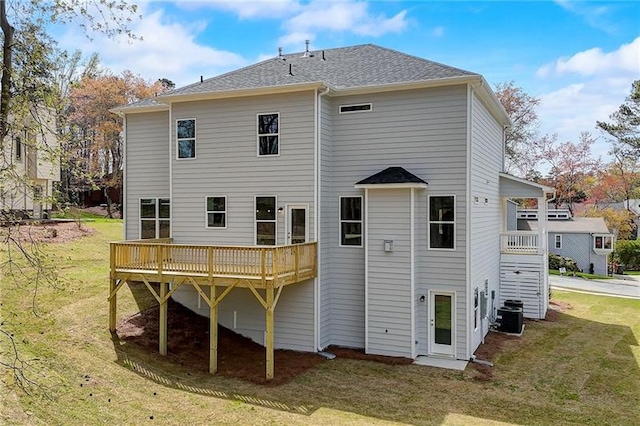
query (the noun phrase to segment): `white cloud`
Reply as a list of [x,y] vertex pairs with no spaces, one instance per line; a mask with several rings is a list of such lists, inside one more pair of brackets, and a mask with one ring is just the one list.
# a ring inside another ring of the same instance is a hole
[[441,26],[437,26],[439,27],[435,27],[431,32],[433,36],[438,38],[443,36],[445,32],[445,28]]
[[611,34],[615,33],[617,29],[615,21],[612,17],[611,8],[594,2],[566,0],[557,0],[554,2],[567,11],[582,17],[587,24],[595,28]]
[[221,10],[229,11],[236,14],[241,19],[248,19],[281,18],[290,16],[300,10],[302,7],[299,1],[295,0],[238,0],[228,1],[206,0],[199,1],[179,2],[176,4],[182,8],[188,10],[192,10],[205,7]]
[[[599,138],[594,147],[594,154],[605,156],[610,147],[603,133],[596,129],[596,121],[608,121],[611,114],[616,111],[630,93],[632,81],[640,78],[640,36],[630,43],[621,45],[618,49],[610,52],[604,52],[598,47],[579,52],[569,58],[561,58],[540,68],[537,75],[544,79],[545,86],[557,88],[536,96],[541,99],[541,105],[538,110],[542,133],[557,133],[561,141],[576,141],[581,131],[588,131]],[[571,78],[572,84],[566,85],[567,77]]]
[[319,31],[348,32],[363,36],[377,37],[387,33],[400,32],[407,27],[406,10],[401,11],[394,16],[388,17],[382,14],[374,15],[369,9],[369,3],[357,1],[345,1],[329,2],[317,0],[304,6],[303,10],[293,16],[282,25],[288,33],[279,39],[280,43],[287,45],[298,44],[305,39],[301,36],[308,38],[314,38],[311,35]]
[[202,45],[196,42],[196,35],[206,27],[206,21],[199,21],[187,24],[168,21],[161,9],[144,15],[144,19],[131,24],[132,31],[143,40],[126,41],[110,39],[101,35],[96,35],[93,40],[88,40],[77,28],[70,28],[62,38],[60,43],[63,48],[72,49],[81,49],[85,55],[95,52],[99,53],[102,64],[116,73],[128,69],[146,79],[153,80],[160,78],[168,78],[179,86],[196,82],[202,73],[206,73],[205,77],[210,77],[246,64],[246,60],[234,53]]
[[557,59],[554,63],[544,65],[537,72],[538,77],[547,77],[554,74],[560,74],[558,75],[573,73],[585,76],[598,75],[607,75],[613,73],[633,73],[640,74],[640,36],[630,43],[622,45],[620,48],[612,52],[603,52],[601,48],[593,48],[578,53],[570,57],[565,57]]

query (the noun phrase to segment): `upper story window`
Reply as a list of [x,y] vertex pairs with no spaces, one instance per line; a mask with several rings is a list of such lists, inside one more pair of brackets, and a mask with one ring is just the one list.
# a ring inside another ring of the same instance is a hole
[[279,113],[271,113],[267,114],[258,114],[257,119],[258,143],[258,155],[260,156],[279,155]]
[[340,114],[348,113],[367,112],[371,111],[372,109],[372,104],[370,103],[364,103],[364,104],[342,105],[339,108]]
[[177,139],[177,158],[180,159],[196,158],[196,119],[178,119],[176,123]]
[[562,235],[560,234],[556,234],[555,237],[555,248],[557,249],[561,249],[562,247]]
[[610,235],[595,235],[594,238],[594,249],[597,250],[612,250],[613,248],[613,237]]
[[355,197],[340,197],[340,246],[349,246],[362,247],[362,219],[363,215],[362,210],[362,196],[357,196]]
[[256,228],[256,245],[276,245],[276,197],[272,196],[256,196],[255,201],[255,205],[256,213],[255,218]]
[[170,200],[167,198],[144,198],[140,200],[140,238],[145,239],[166,238],[170,237]]
[[15,137],[15,158],[17,161],[21,161],[22,159],[23,146],[22,141],[20,136]]
[[429,249],[455,249],[455,196],[429,196]]
[[226,196],[210,196],[206,198],[206,228],[226,228],[227,204]]

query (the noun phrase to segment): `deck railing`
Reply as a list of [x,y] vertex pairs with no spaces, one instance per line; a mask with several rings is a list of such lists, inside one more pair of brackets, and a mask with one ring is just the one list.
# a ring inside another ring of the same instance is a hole
[[513,232],[501,233],[501,249],[502,253],[529,254],[535,254],[539,253],[541,249],[539,242],[538,232],[533,231],[511,231]]
[[281,283],[290,283],[316,276],[316,243],[310,243],[271,247],[215,246],[172,244],[170,238],[160,240],[142,240],[111,243],[111,266],[113,272],[135,272],[209,277],[243,278],[257,280],[275,280]]

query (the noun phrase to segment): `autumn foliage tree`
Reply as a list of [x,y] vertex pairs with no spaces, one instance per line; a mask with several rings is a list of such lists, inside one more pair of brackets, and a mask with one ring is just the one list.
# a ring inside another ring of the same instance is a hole
[[103,190],[107,197],[109,215],[112,215],[111,202],[117,202],[121,200],[111,200],[108,195],[111,188],[121,188],[123,163],[122,118],[109,110],[115,107],[144,99],[166,90],[167,84],[160,80],[150,83],[129,71],[125,71],[119,75],[104,73],[96,76],[86,75],[71,88],[69,99],[70,106],[68,120],[72,136],[68,144],[66,165],[78,168],[72,175],[77,177],[72,188],[76,192],[96,188]]
[[556,135],[542,138],[540,144],[540,160],[549,167],[549,172],[543,183],[556,189],[556,196],[555,203],[557,209],[565,205],[573,215],[574,209],[574,204],[582,202],[587,199],[590,188],[595,184],[597,173],[601,166],[601,159],[592,157],[591,150],[595,140],[588,132],[582,132],[577,143],[567,142],[558,143]]
[[539,99],[528,94],[520,87],[516,86],[514,82],[496,84],[495,93],[511,120],[512,124],[507,130],[505,136],[505,172],[518,175],[524,177],[531,174],[535,170],[538,160],[536,155],[537,149],[537,134],[538,118],[536,110],[540,103]]

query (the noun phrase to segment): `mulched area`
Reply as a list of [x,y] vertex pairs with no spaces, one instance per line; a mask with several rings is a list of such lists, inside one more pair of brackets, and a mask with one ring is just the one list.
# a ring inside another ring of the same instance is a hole
[[4,238],[10,237],[20,242],[31,243],[63,243],[94,234],[96,231],[92,228],[88,227],[81,222],[63,222],[45,221],[41,222],[33,221],[0,229],[0,233]]
[[[158,305],[124,319],[118,324],[116,332],[119,339],[142,348],[158,360],[176,364],[195,372],[204,373],[208,372],[209,358],[209,319],[199,315],[170,299],[168,303],[168,353],[166,358],[158,355],[159,335],[159,309]],[[267,383],[265,376],[265,351],[264,347],[222,326],[218,326],[218,374],[251,382],[271,386],[277,386],[288,382],[314,368],[324,362],[330,362],[319,354],[286,350],[275,350],[275,378]],[[368,355],[362,350],[331,346],[325,350],[340,358],[379,362],[391,365],[409,365],[414,361],[408,358]],[[502,333],[490,332],[475,353],[478,359],[491,360],[506,345],[516,343],[519,337]],[[480,381],[492,381],[494,374],[494,368],[474,363],[470,364],[476,371],[474,379]],[[558,313],[572,308],[566,304],[552,302],[547,319],[556,322]]]
[[[224,327],[218,326],[218,374],[260,384],[272,386],[286,383],[312,369],[323,362],[328,362],[326,358],[318,354],[288,350],[275,350],[275,378],[267,383],[265,376],[265,348],[247,338],[235,333]],[[168,347],[166,361],[184,366],[193,371],[204,373],[208,372],[209,360],[209,319],[195,313],[170,299],[168,303]],[[156,306],[124,319],[117,325],[116,333],[119,339],[143,348],[158,359],[166,359],[158,355],[159,335],[159,307]],[[410,364],[413,360],[405,358],[367,355],[361,350],[342,348],[332,346],[325,350],[341,358],[357,359],[381,362],[392,365]]]

